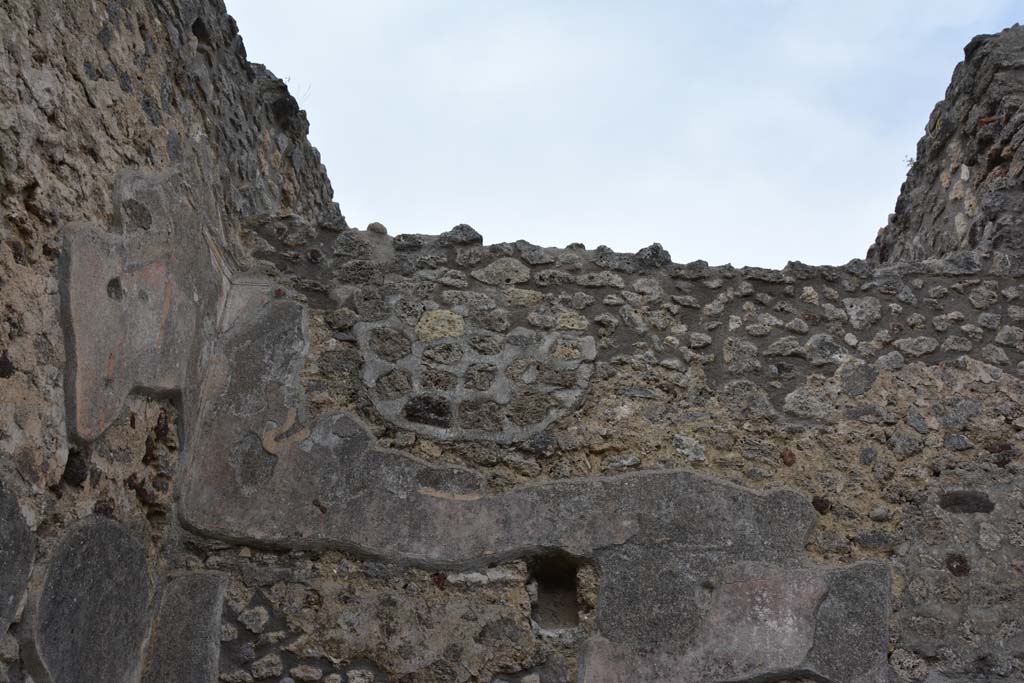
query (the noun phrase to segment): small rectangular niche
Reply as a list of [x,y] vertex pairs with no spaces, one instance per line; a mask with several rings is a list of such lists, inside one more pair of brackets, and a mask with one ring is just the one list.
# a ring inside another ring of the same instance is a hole
[[550,554],[535,557],[528,561],[528,566],[531,586],[532,618],[540,627],[550,630],[571,629],[579,625],[578,576],[579,562],[570,556],[558,554]]

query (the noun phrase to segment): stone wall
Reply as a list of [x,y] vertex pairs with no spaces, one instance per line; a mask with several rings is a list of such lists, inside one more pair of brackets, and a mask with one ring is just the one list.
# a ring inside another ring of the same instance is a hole
[[932,113],[892,215],[869,251],[869,258],[879,263],[920,260],[972,249],[1001,250],[1019,253],[1024,249],[1024,193],[1021,189],[1021,174],[1024,169],[1024,71],[1024,31],[1017,25],[998,34],[976,36],[965,48],[966,60],[956,67],[944,100],[938,103]]
[[[218,4],[111,2],[107,6],[17,3],[0,7],[7,32],[0,55],[2,206],[0,365],[0,681],[174,681],[380,683],[385,681],[835,683],[1016,681],[1024,678],[1024,493],[1020,435],[1024,425],[1024,261],[1002,227],[966,243],[939,222],[890,224],[868,257],[836,268],[791,263],[783,271],[676,263],[656,244],[629,255],[572,244],[562,250],[518,243],[488,245],[466,224],[437,236],[389,235],[382,224],[352,231],[331,202],[331,188],[305,136],[306,121],[280,81],[246,60],[234,25]],[[971,43],[954,79],[953,98],[984,90],[1002,107],[1020,93],[976,84],[996,61],[1006,74],[1020,31]],[[901,198],[900,217],[920,175],[963,163],[948,150],[930,166],[920,157]],[[1011,226],[1020,216],[1010,204],[985,215],[997,226]]]

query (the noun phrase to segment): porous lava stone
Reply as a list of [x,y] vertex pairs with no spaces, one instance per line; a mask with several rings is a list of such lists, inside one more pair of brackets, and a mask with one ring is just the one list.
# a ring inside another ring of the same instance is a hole
[[403,408],[403,414],[409,421],[421,424],[445,428],[451,426],[451,407],[447,401],[438,396],[427,394],[422,394],[410,398]]

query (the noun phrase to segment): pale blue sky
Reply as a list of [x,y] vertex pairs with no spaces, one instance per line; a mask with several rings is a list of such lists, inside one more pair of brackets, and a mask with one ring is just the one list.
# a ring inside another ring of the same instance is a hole
[[262,62],[286,81],[310,119],[310,138],[321,153],[343,213],[356,228],[380,220],[391,232],[437,233],[463,222],[475,226],[488,243],[524,239],[550,247],[576,242],[630,252],[659,241],[679,263],[702,258],[716,264],[783,266],[787,260],[834,265],[862,255],[891,210],[931,109],[942,96],[964,46],[974,34],[995,32],[1021,19],[1020,5],[1008,0],[679,2],[326,1],[226,0],[238,23],[251,61]]

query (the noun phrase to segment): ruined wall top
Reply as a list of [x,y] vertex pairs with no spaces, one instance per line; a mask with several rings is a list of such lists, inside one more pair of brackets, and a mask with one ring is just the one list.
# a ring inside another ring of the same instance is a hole
[[1024,248],[1024,192],[1020,180],[1024,157],[1024,27],[1017,25],[993,35],[976,36],[964,49],[965,59],[955,70],[944,99],[934,108],[892,215],[869,250],[868,259],[878,263],[921,260],[970,249],[992,249],[1018,252]]
[[235,23],[218,0],[163,0],[154,3],[130,2],[83,3],[49,0],[8,3],[0,11],[4,32],[4,50],[0,64],[0,100],[5,104],[0,124],[0,147],[3,171],[0,175],[0,219],[4,242],[20,265],[56,259],[58,226],[78,220],[114,217],[113,178],[126,169],[196,168],[204,183],[213,188],[229,234],[221,236],[234,256],[243,226],[266,217],[296,216],[311,223],[344,224],[319,155],[306,138],[309,122],[284,83],[261,65],[249,62]]

